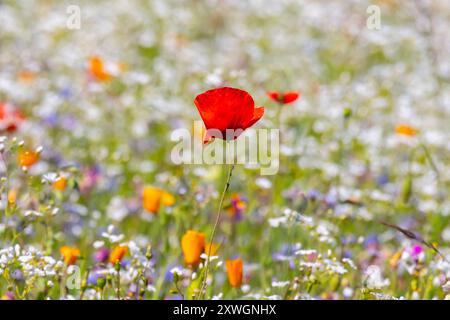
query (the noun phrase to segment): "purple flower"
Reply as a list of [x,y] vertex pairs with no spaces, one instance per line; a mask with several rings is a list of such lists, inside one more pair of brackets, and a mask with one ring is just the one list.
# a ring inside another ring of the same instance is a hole
[[421,245],[414,245],[412,249],[412,257],[416,259],[420,256],[419,255],[423,252],[423,249]]
[[383,186],[389,182],[389,176],[386,174],[381,174],[381,175],[377,177],[377,183],[379,186]]
[[7,300],[15,300],[14,295],[15,294],[11,291],[7,291],[3,296],[2,299]]
[[367,236],[364,241],[364,245],[366,249],[369,249],[374,247],[378,247],[379,242],[378,237],[376,234],[372,234],[368,236]]
[[168,296],[164,299],[167,300],[183,300],[183,297],[181,295],[177,294],[175,295]]
[[11,278],[12,278],[19,281],[23,280],[23,274],[21,270],[17,269],[16,269],[11,272]]
[[332,208],[336,205],[337,201],[337,199],[335,195],[329,193],[329,194],[326,195],[324,199],[325,203],[328,207]]
[[100,249],[94,253],[94,260],[97,262],[106,262],[108,259],[110,252],[107,248],[102,248]]
[[73,96],[73,92],[72,91],[69,87],[66,87],[64,88],[59,91],[59,95],[63,98],[65,99],[69,99]]
[[105,278],[106,270],[102,268],[98,267],[96,267],[90,272],[88,277],[87,282],[90,285],[97,285],[98,279],[103,278]]
[[311,200],[313,201],[317,200],[320,196],[321,195],[319,191],[316,189],[313,189],[309,190],[307,197]]
[[341,237],[341,243],[344,245],[352,244],[356,242],[357,239],[356,238],[354,235],[346,235]]
[[92,189],[99,179],[100,177],[100,167],[97,165],[89,168],[85,171],[83,180],[80,183],[80,189],[82,193],[87,193]]
[[129,297],[133,297],[136,298],[138,291],[138,287],[136,283],[131,283],[128,289],[128,295]]
[[372,234],[372,235],[367,236],[364,241],[364,246],[368,252],[371,256],[378,256],[379,250],[379,242],[378,237],[376,234]]

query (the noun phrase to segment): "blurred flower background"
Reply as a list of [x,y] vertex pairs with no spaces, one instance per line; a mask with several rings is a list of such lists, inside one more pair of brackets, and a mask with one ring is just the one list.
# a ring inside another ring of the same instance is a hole
[[[5,299],[363,299],[450,299],[450,128],[450,3],[445,0],[350,0],[276,0],[150,0],[85,1],[9,0],[0,2],[0,173],[0,295]],[[276,176],[261,176],[257,169],[237,164],[233,175],[214,243],[208,243],[227,171],[222,165],[176,165],[171,162],[172,130],[191,127],[200,118],[193,101],[197,94],[223,85],[241,88],[251,93],[257,106],[265,106],[265,115],[254,127],[280,129],[280,169]],[[368,28],[368,7],[375,4],[380,11],[380,28]],[[70,27],[74,12],[69,7],[79,8],[79,26]],[[205,288],[201,284],[209,262]]]

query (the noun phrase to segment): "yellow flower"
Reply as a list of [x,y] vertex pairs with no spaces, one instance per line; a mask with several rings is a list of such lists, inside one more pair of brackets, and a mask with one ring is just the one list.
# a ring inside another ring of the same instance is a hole
[[19,152],[19,159],[18,157],[19,165],[22,167],[30,167],[32,166],[39,161],[39,153],[33,151],[25,150]]
[[414,128],[408,125],[402,124],[400,124],[396,126],[395,130],[397,134],[411,137],[416,135],[417,134],[417,130]]
[[18,191],[16,188],[11,189],[8,193],[8,202],[12,204],[14,204],[15,203],[17,199]]
[[66,246],[64,246],[60,248],[60,252],[64,259],[64,261],[66,264],[67,265],[71,265],[75,264],[77,260],[80,255],[80,251],[78,248],[74,247]]
[[389,263],[391,267],[392,268],[396,268],[403,252],[404,251],[400,250],[392,255],[393,256],[389,259]]
[[61,191],[64,191],[67,185],[67,178],[65,176],[61,175],[54,181],[53,185],[54,189]]
[[109,258],[109,262],[113,264],[120,262],[128,251],[128,247],[126,246],[122,246],[118,245],[120,246],[115,247],[111,253]]
[[226,260],[226,266],[228,278],[229,282],[232,287],[239,287],[242,285],[243,273],[243,263],[242,261],[240,258],[233,260]]
[[215,243],[210,243],[212,244],[207,244],[205,247],[204,253],[208,255],[215,256],[217,253],[220,246],[219,244]]
[[205,235],[196,231],[188,230],[183,236],[181,240],[181,244],[185,262],[188,265],[195,266],[199,264],[201,255],[204,251],[205,245]]
[[168,192],[163,192],[161,199],[161,202],[166,206],[173,206],[175,202],[175,197],[171,194]]
[[151,213],[155,214],[159,211],[161,203],[166,206],[171,206],[175,203],[175,199],[173,195],[159,188],[151,186],[146,186],[143,191],[143,205],[144,209]]

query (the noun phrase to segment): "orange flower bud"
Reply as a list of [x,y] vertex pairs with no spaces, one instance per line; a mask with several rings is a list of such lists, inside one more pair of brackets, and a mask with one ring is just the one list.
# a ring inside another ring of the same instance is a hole
[[148,212],[156,214],[159,210],[161,203],[166,206],[172,206],[175,202],[175,197],[171,194],[159,188],[151,186],[146,186],[143,191],[143,206]]
[[56,190],[63,191],[64,191],[67,185],[67,179],[66,177],[61,175],[61,176],[58,177],[53,184],[53,186]]
[[233,260],[226,260],[226,266],[228,278],[229,282],[232,287],[239,287],[242,285],[243,273],[243,263],[242,261],[240,258]]
[[417,130],[410,126],[404,124],[400,124],[396,126],[395,130],[397,134],[411,137],[416,135],[417,134]]
[[22,167],[30,167],[32,166],[39,161],[39,153],[32,151],[27,150],[23,151],[20,151],[19,154],[19,165]]
[[128,247],[126,246],[118,246],[114,248],[110,255],[109,260],[110,263],[114,264],[121,261],[125,255],[128,251]]
[[80,255],[80,251],[78,248],[74,247],[66,246],[64,246],[60,248],[60,252],[64,259],[64,261],[66,264],[67,265],[72,265],[76,263],[77,259]]
[[149,212],[156,214],[159,210],[161,202],[161,198],[164,191],[156,187],[148,186],[144,188],[143,193],[143,207]]
[[104,65],[102,59],[96,56],[92,57],[89,62],[89,68],[90,72],[97,80],[102,81],[108,81],[111,79],[111,75],[107,72],[104,69]]
[[181,244],[185,262],[188,265],[195,266],[199,264],[201,255],[204,251],[205,245],[205,235],[196,231],[188,230],[183,236],[181,240]]

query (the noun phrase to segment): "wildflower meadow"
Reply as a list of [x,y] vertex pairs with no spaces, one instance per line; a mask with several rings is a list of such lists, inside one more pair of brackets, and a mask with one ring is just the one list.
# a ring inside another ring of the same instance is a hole
[[345,300],[450,299],[450,2],[446,0],[245,0],[62,0],[0,0],[0,298],[9,300]]

